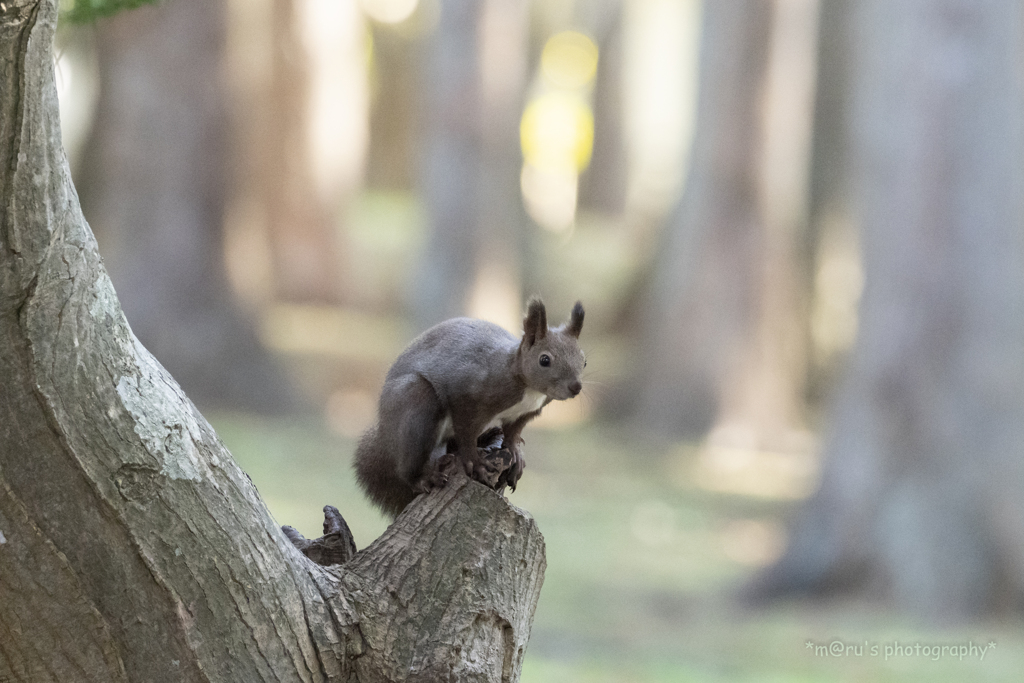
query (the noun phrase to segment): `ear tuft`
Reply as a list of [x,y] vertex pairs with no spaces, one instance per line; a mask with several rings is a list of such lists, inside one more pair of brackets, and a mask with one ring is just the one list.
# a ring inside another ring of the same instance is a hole
[[527,315],[524,321],[524,336],[527,346],[531,346],[546,336],[547,332],[546,309],[541,299],[537,297],[532,297],[528,304]]
[[581,302],[577,300],[571,312],[570,319],[565,329],[566,333],[578,339],[581,331],[585,313]]

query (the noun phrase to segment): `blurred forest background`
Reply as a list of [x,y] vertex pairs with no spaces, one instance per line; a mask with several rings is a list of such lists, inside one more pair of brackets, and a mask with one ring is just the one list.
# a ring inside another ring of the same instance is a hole
[[[526,296],[541,294],[556,321],[580,298],[586,305],[584,395],[552,406],[526,430],[528,467],[512,502],[532,512],[547,538],[549,566],[523,674],[523,681],[1017,681],[1024,666],[1024,130],[1024,5],[1012,0],[167,0],[110,17],[62,24],[57,63],[65,144],[85,210],[133,330],[213,422],[280,522],[317,536],[322,504],[338,505],[364,547],[385,525],[353,486],[349,459],[391,362],[416,333],[447,317],[471,314],[519,331]],[[962,657],[886,654],[885,646],[973,644],[992,649]],[[66,0],[65,18],[81,19],[102,3]]]

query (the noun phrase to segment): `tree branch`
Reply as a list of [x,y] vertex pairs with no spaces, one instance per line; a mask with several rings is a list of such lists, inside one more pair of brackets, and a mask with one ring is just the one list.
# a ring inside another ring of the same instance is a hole
[[74,191],[62,149],[51,53],[57,13],[56,2],[0,2],[0,187],[3,191],[0,230],[0,681],[403,681],[443,679],[517,681],[544,570],[543,540],[531,519],[486,488],[458,476],[446,487],[415,501],[380,539],[339,568],[325,569],[301,555],[274,522],[254,487],[174,380],[135,338],[125,320]]

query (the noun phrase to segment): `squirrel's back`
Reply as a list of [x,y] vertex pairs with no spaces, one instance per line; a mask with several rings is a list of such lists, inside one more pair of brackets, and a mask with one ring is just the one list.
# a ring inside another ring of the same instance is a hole
[[485,321],[468,318],[454,318],[440,323],[430,328],[414,339],[396,360],[389,372],[389,376],[411,372],[439,376],[468,367],[482,367],[490,365],[494,358],[505,358],[517,348],[519,340],[501,326]]

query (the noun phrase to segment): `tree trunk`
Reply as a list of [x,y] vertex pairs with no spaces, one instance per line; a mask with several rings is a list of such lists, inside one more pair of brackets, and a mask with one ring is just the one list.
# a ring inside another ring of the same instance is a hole
[[[623,102],[624,20],[622,3],[616,2],[607,7],[601,7],[600,3],[589,3],[585,7],[590,8],[596,5],[605,10],[588,22],[581,22],[595,37],[600,47],[600,55],[594,88],[594,138],[591,162],[579,181],[579,204],[581,209],[588,209],[614,216],[622,216],[626,208],[628,158],[625,139]],[[577,7],[580,12],[584,7]]]
[[101,21],[97,29],[101,84],[94,129],[82,166],[84,178],[83,201],[105,247],[105,255],[133,330],[200,403],[276,412],[291,405],[287,382],[259,342],[253,325],[232,300],[224,265],[223,227],[227,173],[227,127],[224,88],[219,75],[223,67],[224,9],[223,1],[177,0],[156,8],[149,7]]
[[419,117],[417,111],[423,97],[419,84],[419,60],[422,56],[419,41],[397,31],[393,26],[370,22],[373,47],[373,72],[375,84],[371,105],[365,182],[369,188],[389,190],[411,191],[415,185]]
[[636,339],[641,366],[636,374],[633,413],[640,423],[659,432],[694,438],[710,433],[705,461],[713,468],[739,450],[750,457],[764,451],[788,453],[803,447],[801,438],[805,344],[800,319],[802,301],[796,249],[805,218],[803,212],[813,86],[814,0],[734,0],[704,4],[698,109],[690,172],[681,202],[667,225]]
[[791,544],[783,559],[754,585],[760,595],[849,592],[884,597],[888,603],[924,616],[961,617],[998,609],[1019,609],[1024,598],[1024,294],[1024,173],[1020,164],[1024,154],[1024,10],[1018,1],[930,0],[872,0],[856,4],[851,118],[865,273],[859,335],[836,406],[825,449],[825,466],[820,489],[796,520]]
[[719,411],[723,384],[741,350],[736,342],[752,336],[761,281],[759,270],[764,228],[760,191],[760,166],[763,144],[761,102],[768,71],[773,5],[765,0],[735,0],[704,4],[696,134],[684,196],[667,224],[637,336],[642,365],[635,374],[633,411],[640,423],[662,432],[700,435],[711,427]]
[[441,0],[438,24],[425,44],[421,64],[422,122],[419,172],[420,189],[427,211],[429,232],[414,280],[413,313],[417,326],[422,329],[448,318],[466,314],[476,270],[476,237],[480,206],[480,180],[478,175],[481,167],[479,52],[478,30],[482,4],[474,0]]
[[525,229],[528,220],[523,207],[520,186],[521,161],[519,123],[523,107],[527,77],[527,57],[529,25],[529,3],[524,0],[485,0],[481,5],[480,26],[478,30],[480,75],[480,113],[481,154],[479,163],[480,195],[475,262],[475,277],[469,308],[471,316],[488,319],[510,329],[519,329],[522,321],[522,255],[525,249]]
[[733,264],[732,273],[744,268],[752,271],[752,289],[741,294],[750,300],[749,319],[735,325],[742,332],[737,355],[729,360],[719,391],[719,411],[712,433],[711,451],[717,446],[765,452],[808,455],[802,434],[807,341],[802,321],[805,317],[804,261],[799,260],[799,245],[805,228],[808,172],[812,121],[817,0],[774,0],[765,88],[762,94],[763,139],[758,171],[760,221],[754,241],[756,249],[749,262]]
[[522,303],[520,266],[525,218],[519,195],[520,162],[518,128],[526,80],[526,48],[528,40],[528,4],[522,0],[441,0],[437,27],[425,43],[421,69],[421,154],[419,170],[420,189],[427,208],[429,233],[414,281],[413,312],[417,325],[422,329],[447,318],[472,313],[506,325],[519,324]]
[[232,0],[230,10],[236,22],[231,35],[232,87],[237,96],[231,124],[235,132],[235,171],[232,175],[231,228],[238,241],[263,240],[270,255],[262,270],[249,263],[235,268],[237,279],[263,297],[295,302],[336,303],[345,298],[343,240],[339,220],[359,185],[367,139],[366,105],[368,97],[364,59],[362,18],[355,3],[330,0]]
[[383,536],[343,566],[325,569],[301,556],[270,516],[254,487],[174,380],[135,338],[127,324],[78,205],[61,145],[51,54],[58,3],[24,0],[0,4],[0,189],[3,200],[0,227],[0,681],[246,681],[516,681],[544,569],[543,541],[533,521],[493,492],[462,477],[413,503]]
[[857,301],[860,295],[859,259],[856,230],[852,218],[848,131],[850,47],[850,16],[856,0],[821,0],[817,56],[817,71],[808,211],[808,228],[802,248],[804,261],[810,265],[805,274],[807,291],[813,292],[807,332],[811,345],[807,395],[809,404],[817,411],[824,404],[830,390],[837,384],[855,336]]

